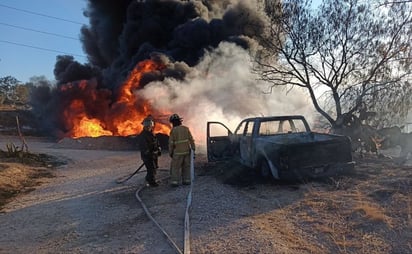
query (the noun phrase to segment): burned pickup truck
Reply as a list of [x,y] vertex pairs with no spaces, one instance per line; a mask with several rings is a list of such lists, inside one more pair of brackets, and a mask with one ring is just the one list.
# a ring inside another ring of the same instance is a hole
[[299,115],[291,116],[280,116],[248,118],[241,121],[233,134],[225,124],[218,122],[207,122],[207,151],[208,161],[220,161],[234,158],[247,167],[258,170],[262,176],[278,179],[284,179],[301,180],[309,178],[329,177],[352,171],[355,163],[352,161],[351,142],[347,136],[313,132],[304,117]]

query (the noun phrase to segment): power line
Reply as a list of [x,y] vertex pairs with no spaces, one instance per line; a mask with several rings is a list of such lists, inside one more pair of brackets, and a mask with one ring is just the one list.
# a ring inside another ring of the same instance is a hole
[[62,51],[51,49],[39,47],[30,45],[24,44],[13,42],[2,40],[0,40],[0,42],[1,42],[14,45],[30,48],[46,51],[58,53],[63,53],[61,54],[76,56],[80,57],[87,58],[86,56],[77,54],[70,53]]
[[54,19],[71,23],[75,24],[84,25],[83,23],[66,19],[61,18],[53,16],[40,13],[30,11],[13,7],[2,4],[0,4],[0,8],[1,7],[7,8],[22,12],[29,13],[29,14],[41,16],[49,18]]
[[51,35],[68,39],[70,39],[78,41],[80,39],[72,37],[58,34],[42,31],[29,28],[13,25],[1,22],[0,21],[0,25],[2,25],[7,26],[24,30],[31,31],[44,34]]

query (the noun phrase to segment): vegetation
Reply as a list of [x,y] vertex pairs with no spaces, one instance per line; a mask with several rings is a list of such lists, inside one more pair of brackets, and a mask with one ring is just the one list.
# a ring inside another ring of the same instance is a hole
[[332,128],[339,130],[354,116],[377,127],[383,127],[404,122],[410,108],[412,99],[411,68],[412,44],[412,5],[410,1],[398,1],[394,3],[387,3],[368,0],[364,1],[354,0],[335,1],[324,0],[315,12],[312,8],[311,1],[284,0],[281,4],[271,4],[267,0],[266,10],[272,25],[261,39],[265,48],[256,55],[256,70],[260,75],[261,79],[270,82],[271,87],[282,86],[286,88],[297,87],[306,89],[316,110],[326,119]]
[[30,101],[30,97],[33,92],[35,92],[34,88],[41,87],[48,87],[52,85],[50,81],[49,81],[43,76],[35,76],[31,78],[29,82],[25,83],[21,83],[20,81],[15,78],[11,76],[7,76],[3,77],[0,77],[0,106],[8,106],[25,108],[29,107],[31,103]]
[[25,84],[23,84],[15,78],[11,76],[7,76],[5,77],[1,77],[0,80],[0,105],[19,106],[24,106],[28,104],[29,98],[30,86]]
[[34,190],[34,187],[40,184],[42,178],[50,178],[54,176],[53,172],[55,167],[66,164],[66,162],[50,155],[33,153],[29,152],[27,147],[23,144],[21,147],[17,146],[13,143],[6,143],[6,150],[0,150],[0,210],[12,198],[24,193]]

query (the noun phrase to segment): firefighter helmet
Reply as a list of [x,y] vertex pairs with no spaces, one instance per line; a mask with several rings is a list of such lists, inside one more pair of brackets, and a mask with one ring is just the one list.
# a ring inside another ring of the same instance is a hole
[[172,114],[169,119],[170,122],[178,121],[182,121],[182,118],[177,114]]
[[148,117],[146,117],[142,122],[143,127],[149,128],[154,126],[154,122],[152,118]]

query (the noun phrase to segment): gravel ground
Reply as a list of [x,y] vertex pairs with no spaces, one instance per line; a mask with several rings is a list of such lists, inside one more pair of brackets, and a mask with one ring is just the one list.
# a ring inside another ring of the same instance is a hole
[[[227,173],[238,166],[227,164],[206,164],[205,154],[198,154],[196,160],[192,207],[190,212],[191,232],[191,253],[412,253],[411,212],[411,167],[394,171],[387,165],[393,165],[388,161],[381,165],[372,160],[359,165],[359,169],[365,168],[369,175],[356,178],[348,178],[330,183],[307,183],[303,184],[266,182],[252,176],[241,179]],[[136,191],[143,185],[144,173],[139,173],[124,184],[117,184],[116,180],[133,172],[140,163],[138,151],[85,150],[60,148],[54,142],[43,139],[26,139],[31,151],[50,154],[66,160],[67,165],[56,168],[54,178],[49,178],[32,192],[20,196],[7,205],[0,215],[0,253],[176,253],[160,230],[147,216],[136,198]],[[160,160],[159,178],[163,179],[159,187],[143,189],[139,194],[152,215],[179,247],[183,251],[185,207],[190,186],[173,188],[168,185],[169,157],[164,155]],[[372,203],[372,190],[375,198],[381,200],[380,213],[371,219],[366,204]],[[391,193],[386,184],[399,187]],[[3,148],[8,139],[2,138],[0,144]],[[223,184],[234,181],[237,185]],[[386,181],[390,175],[391,182]]]
[[[54,177],[49,179],[34,191],[15,200],[7,205],[0,216],[0,253],[26,253],[35,251],[35,253],[176,253],[160,230],[147,216],[135,196],[137,189],[142,186],[145,173],[139,173],[124,184],[117,184],[115,180],[132,173],[140,162],[138,151],[81,150],[61,148],[52,141],[34,139],[27,141],[31,150],[56,156],[67,160],[67,165],[57,168]],[[200,175],[196,177],[193,187],[193,199],[191,213],[191,249],[193,253],[273,253],[273,249],[282,249],[271,242],[272,236],[259,233],[254,221],[254,215],[275,209],[288,202],[282,199],[282,192],[277,193],[277,197],[272,197],[263,190],[255,189],[259,197],[248,197],[248,193],[243,193],[228,185],[223,184],[206,169],[198,169]],[[161,156],[159,177],[163,180],[158,188],[144,188],[139,194],[152,215],[179,247],[183,251],[184,227],[184,219],[189,185],[173,188],[168,185],[168,173],[169,157]],[[199,154],[196,160],[201,165],[205,160],[205,155]]]
[[[27,253],[31,252],[40,253],[172,253],[167,242],[162,240],[162,236],[148,219],[135,197],[136,190],[143,182],[144,174],[139,174],[124,184],[117,184],[115,180],[134,171],[140,162],[137,151],[121,152],[98,150],[86,150],[54,149],[55,143],[39,142],[28,140],[29,148],[34,151],[50,154],[67,159],[68,165],[57,168],[55,173],[56,177],[41,185],[34,191],[20,197],[7,205],[0,216],[0,253]],[[162,164],[168,164],[166,159]]]

